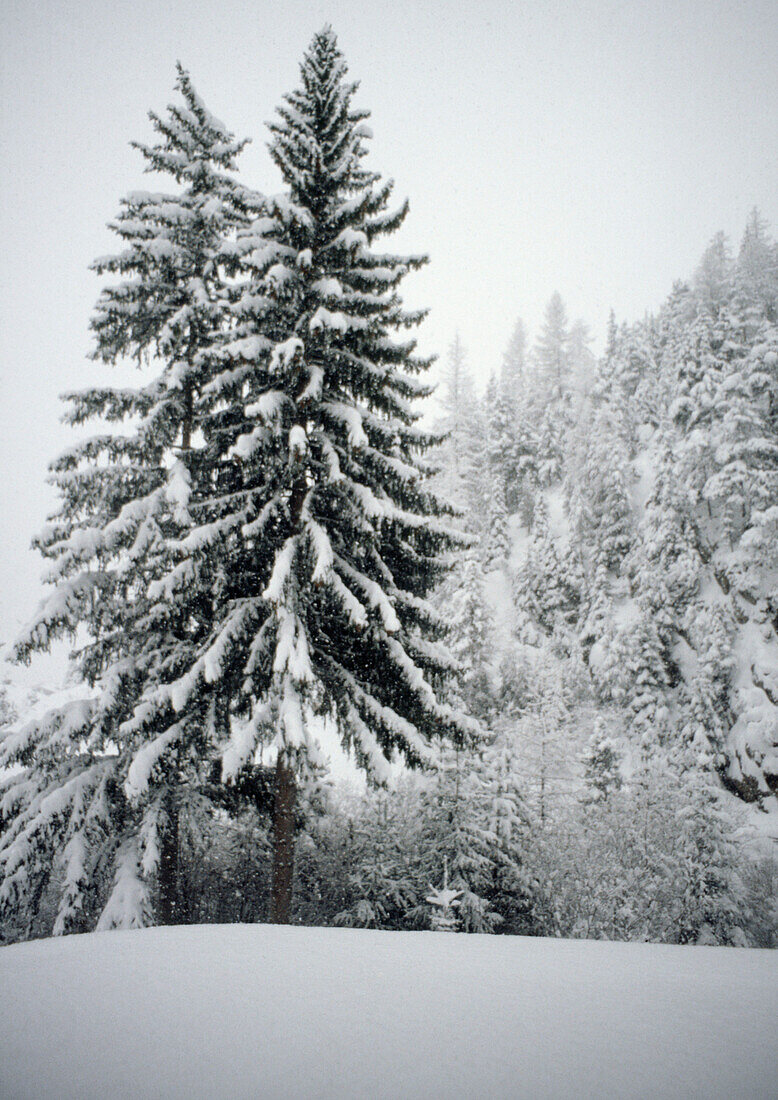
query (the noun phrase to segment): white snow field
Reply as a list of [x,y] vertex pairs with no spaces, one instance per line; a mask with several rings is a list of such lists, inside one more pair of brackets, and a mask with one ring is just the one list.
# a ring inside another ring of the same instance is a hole
[[694,1098],[774,1098],[778,1092],[778,952],[541,939],[247,925],[182,927],[94,934],[0,948],[0,1094],[3,1100],[161,1098],[434,1098]]

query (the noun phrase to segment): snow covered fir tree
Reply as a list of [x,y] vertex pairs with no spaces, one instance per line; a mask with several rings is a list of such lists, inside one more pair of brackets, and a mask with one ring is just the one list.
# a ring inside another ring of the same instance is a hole
[[[55,588],[15,647],[20,658],[64,635],[85,638],[73,659],[86,685],[98,690],[6,738],[2,748],[2,764],[22,764],[25,769],[12,783],[3,803],[2,905],[29,920],[59,863],[55,932],[79,931],[87,927],[138,926],[151,921],[153,899],[159,921],[173,921],[181,789],[194,788],[204,770],[220,707],[203,696],[179,715],[171,689],[213,631],[217,591],[212,574],[194,565],[175,605],[166,598],[166,576],[190,560],[183,548],[193,525],[187,502],[196,484],[211,477],[204,458],[209,406],[207,365],[200,355],[222,328],[229,296],[219,257],[223,240],[247,217],[251,198],[230,174],[242,146],[201,103],[186,72],[179,68],[178,88],[184,103],[169,108],[166,118],[150,115],[159,140],[152,146],[138,145],[149,169],[176,183],[177,192],[131,191],[112,227],[122,241],[122,252],[97,260],[95,270],[121,278],[102,292],[92,321],[95,360],[110,364],[124,356],[150,362],[143,385],[135,389],[96,388],[67,395],[70,422],[77,425],[96,417],[129,428],[87,438],[55,460],[51,467],[63,504],[37,542],[51,564],[47,579]],[[106,880],[114,883],[106,897],[97,887]]]
[[[427,260],[380,247],[405,220],[407,203],[391,208],[392,186],[369,168],[370,128],[331,28],[316,34],[270,128],[269,151],[282,188],[273,195],[239,182],[236,161],[245,145],[208,111],[179,66],[176,104],[152,118],[154,144],[137,144],[155,189],[128,193],[113,224],[120,250],[93,265],[106,280],[92,320],[96,367],[136,360],[141,381],[134,389],[99,385],[66,396],[70,424],[101,426],[51,463],[61,505],[37,540],[52,591],[15,646],[19,661],[68,637],[78,693],[40,718],[3,703],[0,718],[0,938],[9,939],[152,924],[252,921],[777,947],[778,853],[762,823],[778,816],[778,250],[757,210],[750,215],[737,252],[717,233],[688,282],[677,282],[663,306],[632,325],[611,317],[599,359],[587,327],[555,292],[537,334],[508,316],[503,362],[472,360],[457,333],[437,375],[412,335],[425,313],[404,309],[399,286]],[[367,784],[338,783],[328,774],[322,741],[339,741]]]

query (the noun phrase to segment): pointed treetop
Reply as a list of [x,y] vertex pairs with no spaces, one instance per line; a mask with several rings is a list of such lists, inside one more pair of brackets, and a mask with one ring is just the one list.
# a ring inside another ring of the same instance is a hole
[[527,339],[526,330],[523,322],[520,317],[516,322],[509,342],[504,353],[501,372],[501,382],[515,397],[515,392],[524,375],[527,355]]
[[328,24],[314,36],[300,66],[301,86],[287,95],[278,110],[279,120],[267,123],[273,136],[268,148],[272,158],[281,171],[295,203],[321,214],[333,197],[333,188],[353,192],[377,182],[379,176],[360,168],[359,163],[366,153],[364,141],[373,135],[364,123],[370,112],[352,109],[351,101],[358,87],[356,83],[346,81],[347,67],[331,28]]
[[744,233],[741,245],[741,251],[745,249],[753,241],[761,241],[767,239],[767,231],[768,225],[766,219],[763,218],[759,209],[755,205],[750,212]]
[[184,105],[168,104],[166,119],[152,111],[148,112],[154,128],[163,140],[152,147],[140,142],[131,142],[132,146],[142,152],[148,162],[147,171],[159,171],[171,174],[180,183],[186,181],[201,187],[212,181],[214,165],[223,170],[236,170],[236,158],[248,143],[249,139],[236,140],[225,124],[209,112],[193,85],[188,71],[178,61],[176,87],[184,99]]
[[320,45],[330,50],[338,51],[337,41],[337,37],[330,23],[325,23],[320,31],[316,32],[311,42],[311,50],[315,47]]
[[778,316],[778,255],[769,234],[767,221],[761,216],[758,208],[754,207],[749,217],[738,254],[736,281],[742,299],[771,321],[775,321]]
[[726,302],[731,289],[732,269],[732,259],[727,236],[722,232],[718,232],[709,243],[701,259],[694,276],[694,289],[702,307],[712,315],[716,315]]
[[305,84],[306,75],[312,71],[320,78],[334,73],[337,80],[346,74],[347,68],[344,58],[338,47],[337,38],[330,24],[325,24],[321,30],[315,33],[300,65],[300,71]]

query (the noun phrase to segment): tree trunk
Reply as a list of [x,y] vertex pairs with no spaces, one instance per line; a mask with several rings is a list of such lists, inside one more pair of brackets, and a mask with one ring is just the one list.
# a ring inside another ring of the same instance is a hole
[[[278,754],[276,769],[273,823],[273,862],[269,922],[277,924],[286,924],[290,923],[293,886],[294,860],[294,823],[296,790],[294,773],[285,752],[282,748]],[[292,459],[293,476],[288,505],[290,524],[293,531],[299,531],[302,511],[308,488],[306,465],[299,457]],[[295,356],[295,402],[305,388],[302,355],[298,352]],[[305,429],[306,418],[304,411],[298,408],[294,423]]]
[[271,923],[286,924],[290,922],[294,865],[294,816],[296,792],[294,774],[287,761],[285,753],[279,752],[277,761],[273,824],[274,839],[273,850],[272,887],[269,919]]
[[178,921],[178,858],[179,836],[179,816],[178,803],[175,795],[168,793],[166,800],[166,820],[161,839],[158,879],[158,924],[163,925],[175,925]]

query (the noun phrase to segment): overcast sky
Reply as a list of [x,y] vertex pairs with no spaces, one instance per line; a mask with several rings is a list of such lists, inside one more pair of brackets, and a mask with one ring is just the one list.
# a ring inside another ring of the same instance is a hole
[[328,20],[335,28],[352,77],[362,82],[357,104],[372,110],[372,166],[396,180],[398,197],[409,196],[412,210],[394,247],[430,253],[430,267],[407,281],[406,301],[433,309],[421,336],[424,349],[443,354],[458,329],[480,380],[496,369],[518,315],[535,332],[548,297],[558,288],[572,316],[587,320],[600,345],[609,309],[629,321],[658,306],[676,278],[689,276],[709,239],[721,228],[738,244],[749,209],[757,204],[775,232],[778,227],[778,7],[775,0],[611,3],[481,0],[477,3],[353,0],[3,0],[0,81],[0,641],[14,635],[41,599],[41,563],[28,544],[55,501],[45,482],[47,462],[73,439],[60,420],[59,392],[106,380],[105,369],[88,362],[88,321],[99,287],[89,262],[115,247],[106,226],[122,194],[143,185],[140,156],[127,143],[150,138],[147,110],[163,111],[173,97],[174,63],[180,58],[210,109],[240,135],[254,138],[241,161],[244,181],[268,193],[281,188],[266,151],[264,123],[297,80],[297,64],[313,32]]

